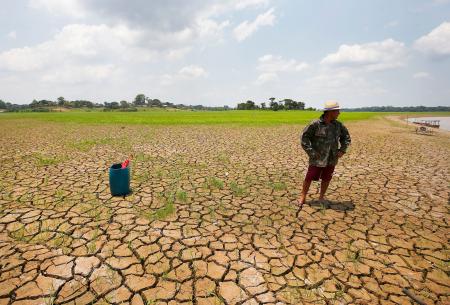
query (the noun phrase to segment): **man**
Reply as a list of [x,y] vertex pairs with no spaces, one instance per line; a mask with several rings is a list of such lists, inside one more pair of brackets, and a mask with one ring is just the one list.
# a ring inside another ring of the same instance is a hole
[[351,142],[351,138],[347,129],[342,123],[336,120],[340,113],[340,105],[335,101],[326,101],[323,111],[324,112],[319,119],[312,122],[304,128],[301,138],[301,143],[302,147],[309,156],[309,167],[303,185],[302,192],[298,201],[299,206],[305,203],[307,194],[311,184],[312,180],[317,181],[321,178],[321,183],[319,200],[323,201],[334,171],[335,166],[340,158],[345,154],[348,147]]

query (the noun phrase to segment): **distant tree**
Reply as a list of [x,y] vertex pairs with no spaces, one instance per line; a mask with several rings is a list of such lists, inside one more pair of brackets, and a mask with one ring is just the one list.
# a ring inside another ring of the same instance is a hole
[[162,107],[162,102],[158,99],[148,99],[148,106],[153,107]]
[[254,102],[250,100],[248,100],[244,103],[239,103],[237,109],[240,110],[252,110],[256,109],[256,106]]
[[284,109],[289,110],[291,110],[296,109],[297,105],[297,102],[291,99],[285,99],[280,102],[284,102]]
[[64,106],[64,105],[66,102],[64,98],[65,97],[60,96],[62,97],[58,97],[57,100],[58,107],[59,106]]
[[275,97],[271,97],[270,99],[269,97],[270,102],[274,102],[276,98]]
[[130,106],[128,102],[124,100],[123,100],[121,101],[120,102],[120,108],[129,108]]
[[248,110],[252,110],[256,108],[256,106],[254,102],[250,100],[249,99],[246,103],[247,107]]
[[305,103],[299,101],[298,103],[297,101],[298,106],[297,104],[297,109],[300,110],[304,110],[305,108]]
[[279,104],[276,102],[272,100],[270,103],[270,109],[274,111],[278,111],[279,109]]
[[138,94],[135,98],[133,102],[133,105],[136,106],[144,106],[146,102],[146,98],[144,94]]
[[7,108],[7,104],[2,100],[0,100],[0,109],[6,109]]
[[237,110],[246,110],[246,103],[238,103],[237,106]]
[[261,104],[261,109],[265,110],[266,108],[266,104],[267,103],[263,102]]
[[39,103],[36,99],[32,99],[34,100],[30,103],[30,107],[33,108],[39,107]]

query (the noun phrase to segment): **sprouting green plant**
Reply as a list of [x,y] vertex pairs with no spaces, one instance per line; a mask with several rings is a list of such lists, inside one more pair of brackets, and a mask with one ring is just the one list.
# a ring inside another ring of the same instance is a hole
[[94,254],[96,252],[97,248],[96,243],[94,242],[89,242],[87,246],[88,254]]
[[208,212],[212,220],[215,220],[216,218],[215,207],[206,207],[208,208]]
[[179,190],[176,192],[176,196],[177,200],[181,201],[182,202],[186,202],[187,200],[187,193],[184,191]]
[[[149,211],[145,210],[137,209],[139,214],[150,221],[159,220],[164,220],[175,212],[174,199],[171,195],[166,201],[163,207],[160,208],[155,211]],[[163,198],[162,196],[161,194],[161,198]]]
[[50,156],[47,156],[39,153],[35,153],[34,156],[36,163],[37,166],[40,167],[52,165],[59,163],[62,159]]
[[224,185],[224,183],[221,179],[214,177],[209,177],[207,183],[210,189],[211,188],[223,189]]
[[217,157],[218,161],[219,161],[225,164],[228,163],[230,163],[230,157],[225,154],[221,154]]
[[321,201],[320,204],[320,212],[323,216],[324,215],[327,208],[327,206],[325,202]]
[[346,253],[347,260],[354,263],[362,262],[363,250],[358,249],[354,250],[353,251],[351,243],[349,241]]
[[168,278],[168,273],[169,273],[167,270],[165,271],[161,274],[161,278],[164,280],[167,280]]
[[273,182],[275,183],[271,183],[271,188],[272,186],[273,190],[278,191],[285,190],[287,187],[285,183],[283,182]]
[[28,239],[24,236],[26,235],[26,230],[25,226],[21,226],[20,228],[14,231],[9,233],[9,236],[14,239],[18,241],[25,241]]
[[335,282],[336,291],[335,291],[333,296],[332,296],[331,300],[338,301],[342,300],[342,299],[344,296],[345,292],[343,287],[341,283],[337,282]]
[[108,266],[106,271],[108,280],[109,280],[109,283],[112,284],[116,282],[118,278],[118,276],[116,272],[110,267]]
[[108,138],[96,139],[92,139],[84,140],[77,142],[68,144],[71,146],[71,147],[83,152],[86,152],[90,150],[95,146],[101,144],[110,144],[114,142],[113,138],[106,137]]
[[235,196],[242,196],[244,194],[245,190],[245,189],[237,184],[237,182],[233,181],[231,181],[230,184],[230,188]]
[[53,246],[58,247],[59,247],[65,243],[65,236],[64,234],[60,234],[58,233],[51,241],[53,245]]
[[62,201],[62,200],[64,197],[64,191],[59,189],[58,190],[57,189],[55,193],[55,197],[58,201]]
[[139,174],[135,174],[134,176],[134,180],[135,180],[139,183],[143,183],[148,181],[150,179],[150,175],[149,172],[145,171],[147,172],[144,172]]
[[100,234],[100,229],[98,225],[97,225],[96,229],[94,231],[93,235],[92,240],[95,241],[97,240]]
[[138,153],[133,157],[133,161],[136,162],[144,162],[151,161],[155,158],[151,156],[143,153]]
[[181,177],[181,172],[177,169],[175,169],[171,171],[169,175],[170,177],[171,178],[175,180],[176,181],[178,181]]
[[44,304],[47,305],[53,305],[55,301],[56,297],[55,293],[56,293],[55,289],[52,284],[52,286],[49,290],[49,294],[47,298],[46,296],[44,299]]
[[159,179],[163,178],[164,174],[163,170],[159,169],[158,168],[155,172],[157,178]]
[[221,201],[220,201],[217,206],[218,210],[220,211],[224,211],[225,209],[225,204]]
[[159,220],[165,219],[169,216],[173,214],[175,211],[175,209],[173,201],[168,201],[162,208],[158,209],[155,213],[155,218]]

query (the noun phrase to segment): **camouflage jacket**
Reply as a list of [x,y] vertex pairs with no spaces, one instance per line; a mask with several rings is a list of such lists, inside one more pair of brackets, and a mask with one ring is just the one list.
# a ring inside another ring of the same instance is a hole
[[323,114],[320,119],[312,121],[309,125],[305,127],[301,136],[301,147],[305,150],[309,157],[309,165],[324,167],[330,165],[336,165],[338,161],[337,152],[341,151],[345,153],[351,142],[351,138],[347,129],[342,123],[336,120],[332,121],[329,125],[324,123]]

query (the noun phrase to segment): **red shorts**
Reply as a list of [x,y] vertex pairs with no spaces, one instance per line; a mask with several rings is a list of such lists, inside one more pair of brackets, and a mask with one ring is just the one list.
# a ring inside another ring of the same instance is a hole
[[320,167],[309,165],[308,170],[306,175],[305,180],[312,180],[317,181],[322,178],[322,181],[330,181],[335,168],[335,166],[331,165],[324,167]]

